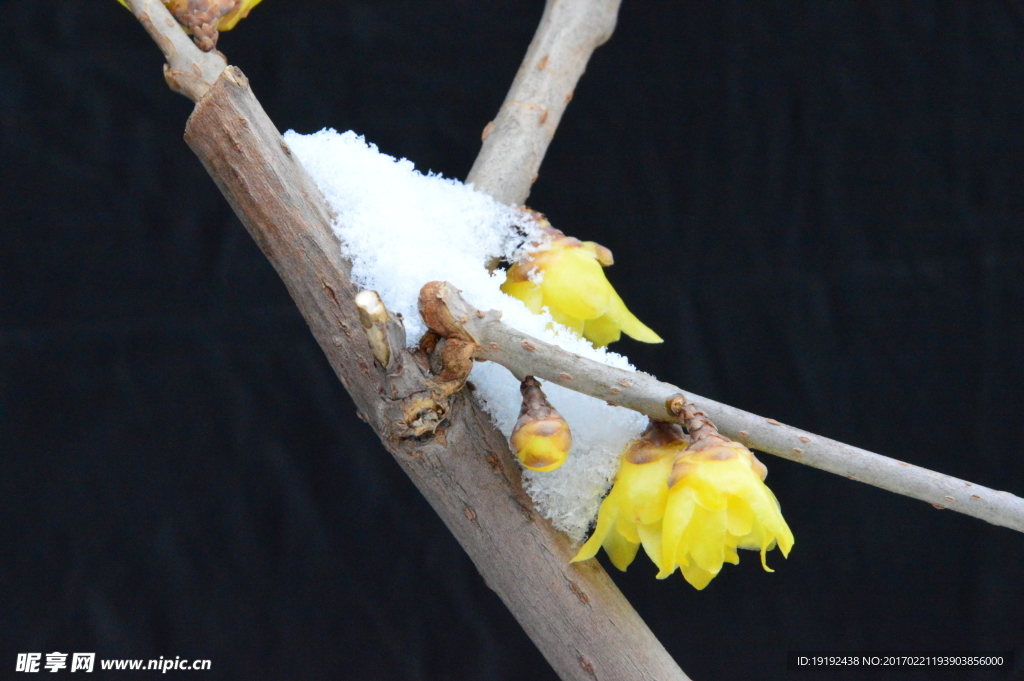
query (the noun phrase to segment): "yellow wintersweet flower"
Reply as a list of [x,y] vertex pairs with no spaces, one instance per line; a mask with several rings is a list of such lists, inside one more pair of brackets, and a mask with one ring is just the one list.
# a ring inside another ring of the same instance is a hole
[[678,567],[687,581],[697,589],[703,589],[719,572],[724,562],[739,563],[737,548],[760,550],[763,568],[767,571],[766,552],[776,546],[787,556],[794,542],[793,534],[781,514],[779,503],[763,481],[767,470],[743,444],[716,439],[708,440],[705,447],[696,446],[676,457],[668,482],[669,489],[662,526],[660,559],[655,560],[660,569],[658,578],[668,577]]
[[593,242],[582,242],[555,229],[539,214],[533,213],[551,240],[541,248],[531,253],[523,260],[512,265],[501,288],[503,292],[523,301],[530,310],[539,315],[545,306],[556,321],[591,341],[596,347],[602,347],[619,339],[622,332],[642,342],[659,343],[663,340],[629,311],[604,274],[603,267],[613,264],[612,251]]
[[[216,45],[218,32],[231,30],[239,21],[247,16],[253,7],[259,4],[260,0],[162,0],[176,19],[185,27],[187,32],[195,34],[197,44],[206,51],[212,50]],[[130,8],[126,0],[117,0],[124,6]]]
[[668,578],[678,567],[687,581],[697,589],[703,589],[719,572],[724,562],[739,563],[738,548],[759,550],[766,571],[766,552],[777,545],[786,557],[794,543],[793,535],[781,514],[779,504],[763,481],[768,469],[742,444],[728,441],[710,427],[690,432],[697,441],[688,448],[680,427],[653,420],[641,438],[633,442],[623,455],[612,489],[600,506],[596,529],[571,562],[593,558],[602,545],[614,565],[623,571],[633,562],[641,544],[659,570],[658,579]]
[[613,487],[600,506],[596,529],[571,562],[576,562],[592,558],[602,546],[615,566],[624,571],[633,561],[641,544],[653,561],[657,563],[661,557],[662,519],[665,511],[669,490],[667,482],[676,456],[686,448],[686,440],[680,426],[652,420],[641,438],[633,442],[622,456]]

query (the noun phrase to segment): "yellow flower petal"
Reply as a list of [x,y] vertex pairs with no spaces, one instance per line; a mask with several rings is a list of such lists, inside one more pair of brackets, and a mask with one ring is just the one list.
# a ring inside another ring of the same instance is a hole
[[737,443],[725,442],[679,452],[673,465],[672,482],[662,526],[662,554],[658,578],[666,577],[679,567],[684,577],[698,589],[703,588],[721,569],[723,562],[738,563],[738,547],[760,551],[763,568],[767,570],[766,553],[777,545],[786,556],[793,545],[793,535],[781,514],[777,500],[761,479],[762,467],[750,451]]
[[605,247],[592,241],[581,242],[581,247],[594,255],[600,264],[604,267],[610,266],[615,262],[611,251]]
[[539,286],[533,282],[528,280],[522,281],[513,281],[507,280],[501,285],[501,290],[507,294],[522,301],[530,311],[536,314],[540,314],[543,308],[543,295]]
[[252,8],[261,2],[261,0],[242,0],[242,2],[231,12],[223,17],[218,24],[218,31],[226,31],[230,30],[242,19],[247,17]]
[[546,258],[542,267],[543,277],[540,286],[543,292],[544,304],[567,315],[585,320],[602,316],[607,308],[612,289],[595,257],[581,248],[565,247],[551,252]]
[[577,335],[583,335],[585,324],[584,320],[564,314],[556,308],[549,308],[549,311],[554,321],[570,329]]
[[739,564],[739,558],[736,546],[730,543],[728,539],[727,539],[725,547],[725,561],[735,565]]
[[619,518],[615,526],[615,530],[614,534],[620,535],[629,541],[638,545],[641,541],[635,520],[626,516],[621,512]]
[[671,465],[671,457],[667,456],[656,460],[640,464],[633,463],[627,460],[622,461],[616,480],[617,490],[613,488],[615,495],[613,501],[622,511],[624,520],[632,524],[648,524],[661,520],[668,494],[667,478]]
[[692,491],[689,487],[674,491],[668,496],[663,523],[662,548],[662,559],[659,565],[660,571],[657,577],[662,580],[673,573],[677,565],[676,558],[680,541],[685,530],[692,520],[696,506],[696,502]]
[[749,505],[745,500],[735,497],[731,497],[728,502],[728,532],[735,537],[742,537],[751,533],[754,521],[754,514]]
[[711,573],[717,574],[720,570],[724,561],[724,550],[727,528],[727,514],[725,508],[711,511],[699,506],[695,510],[690,524],[685,531],[677,551],[677,561],[679,551],[688,551],[690,556],[697,565]]
[[621,298],[615,291],[611,288],[605,315],[611,323],[618,327],[625,333],[636,340],[647,343],[662,343],[663,339],[656,333],[644,324],[628,310]]
[[617,533],[611,532],[605,540],[603,546],[613,565],[621,571],[625,571],[629,565],[633,562],[638,551],[639,543],[634,543]]
[[686,565],[680,566],[680,570],[686,581],[698,590],[703,590],[717,574],[717,572],[713,573],[705,570],[696,565]]
[[613,528],[615,524],[620,510],[616,506],[602,504],[599,510],[597,525],[593,534],[584,544],[576,555],[570,562],[577,562],[595,557],[609,533]]
[[640,525],[637,528],[642,545],[650,559],[657,565],[661,563],[662,550],[661,546],[662,536],[662,523],[660,522]]
[[596,347],[605,347],[611,343],[619,340],[621,336],[621,329],[606,315],[597,318],[586,320],[581,335],[591,342]]

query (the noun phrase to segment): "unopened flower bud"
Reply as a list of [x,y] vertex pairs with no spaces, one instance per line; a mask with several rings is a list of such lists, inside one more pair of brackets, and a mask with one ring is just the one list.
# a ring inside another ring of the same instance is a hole
[[[262,0],[162,0],[164,4],[179,23],[185,27],[186,31],[194,36],[196,44],[206,52],[215,49],[219,32],[231,30],[241,19],[245,18],[253,7]],[[130,9],[127,0],[118,0],[121,4]]]
[[538,381],[532,376],[527,376],[520,385],[523,398],[520,414],[511,436],[511,446],[517,457],[526,468],[540,472],[547,472],[555,470],[565,462],[572,444],[572,435],[567,422],[551,405],[541,389]]

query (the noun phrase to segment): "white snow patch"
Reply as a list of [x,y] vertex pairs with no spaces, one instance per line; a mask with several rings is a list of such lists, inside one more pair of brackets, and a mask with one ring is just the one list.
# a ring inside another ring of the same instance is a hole
[[[505,273],[489,274],[484,263],[494,257],[512,259],[524,240],[514,227],[522,222],[521,213],[458,181],[416,171],[412,162],[384,155],[353,132],[326,130],[307,136],[288,131],[284,140],[313,178],[338,217],[333,228],[353,266],[353,279],[359,287],[377,290],[388,309],[402,315],[410,343],[415,343],[426,329],[416,309],[419,290],[428,281],[445,280],[455,285],[469,303],[482,310],[501,310],[504,323],[574,353],[620,368],[634,370],[625,357],[593,346],[553,323],[549,315],[533,315],[521,302],[499,291]],[[525,487],[541,513],[576,541],[583,539],[616,470],[620,453],[646,426],[645,416],[547,382],[543,384],[546,395],[571,426],[574,443],[567,462],[553,473],[524,472]],[[477,395],[501,431],[509,437],[521,405],[519,383],[504,367],[488,362],[476,363],[470,379],[477,387]]]

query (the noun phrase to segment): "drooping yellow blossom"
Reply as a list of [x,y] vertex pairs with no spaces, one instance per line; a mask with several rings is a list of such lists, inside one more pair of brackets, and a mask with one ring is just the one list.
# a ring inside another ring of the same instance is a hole
[[637,340],[650,343],[659,343],[663,340],[631,313],[605,276],[603,267],[613,264],[612,251],[593,242],[582,242],[555,229],[540,214],[532,213],[550,239],[545,245],[511,267],[501,288],[503,292],[523,301],[530,310],[538,314],[546,307],[555,320],[591,341],[595,346],[602,347],[619,339],[623,332]]
[[532,376],[528,376],[522,381],[521,388],[523,400],[519,417],[510,438],[511,447],[522,464],[528,469],[540,472],[548,472],[559,468],[566,460],[572,444],[572,435],[567,422],[548,401],[542,390],[538,381]]
[[767,572],[766,552],[777,546],[786,557],[794,543],[793,534],[781,514],[779,503],[763,481],[768,471],[745,446],[735,442],[710,440],[704,448],[695,447],[677,456],[668,481],[669,490],[662,526],[658,579],[668,577],[678,567],[687,581],[697,589],[703,589],[719,572],[724,562],[739,563],[737,548],[759,550],[763,567]]
[[669,491],[667,482],[676,456],[685,449],[687,441],[680,426],[652,420],[644,434],[630,445],[620,459],[620,467],[611,490],[600,506],[596,529],[571,562],[576,562],[594,557],[602,545],[615,567],[624,571],[633,561],[641,544],[654,562],[658,562],[661,555],[662,522]]
[[760,550],[764,569],[771,572],[766,563],[766,552],[777,545],[786,557],[794,543],[793,535],[780,512],[779,504],[763,481],[768,471],[745,446],[726,440],[710,428],[701,430],[698,441],[688,448],[680,427],[653,420],[641,438],[631,444],[623,456],[612,489],[600,506],[596,529],[571,562],[593,558],[602,545],[615,567],[624,571],[633,561],[641,544],[659,570],[658,579],[666,578],[679,568],[687,582],[701,590],[719,573],[724,562],[738,564],[738,548]]
[[[172,14],[186,29],[191,34],[195,34],[197,44],[206,51],[212,50],[216,45],[218,32],[231,30],[242,19],[246,17],[249,13],[262,0],[162,0]],[[126,0],[117,0],[123,5],[130,8]]]

